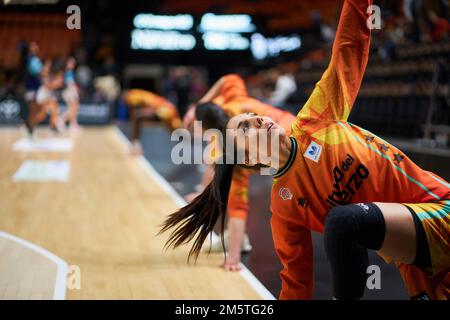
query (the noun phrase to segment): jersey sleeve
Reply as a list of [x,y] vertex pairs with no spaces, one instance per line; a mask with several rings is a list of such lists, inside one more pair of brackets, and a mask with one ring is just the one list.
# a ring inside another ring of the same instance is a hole
[[370,28],[366,25],[370,15],[367,13],[368,7],[372,4],[372,0],[345,0],[343,6],[341,13],[340,20],[332,50],[332,54],[330,64],[322,76],[321,80],[317,83],[310,97],[297,116],[298,125],[313,119],[322,120],[341,120],[346,121],[349,115],[359,90],[364,74],[368,59],[370,44]]
[[249,209],[248,189],[249,183],[249,174],[248,170],[243,170],[239,169],[234,171],[233,178],[230,189],[228,201],[228,213],[230,217],[242,219],[246,221]]
[[238,75],[234,74],[230,74],[223,77],[223,82],[219,94],[223,99],[223,103],[227,103],[241,97],[247,97],[248,95],[245,84],[242,78]]
[[312,299],[313,289],[313,263],[312,246],[311,231],[304,227],[285,221],[273,214],[271,221],[272,233],[276,252],[283,266],[283,268],[280,274],[282,282],[281,292],[279,298],[284,300],[299,299]]

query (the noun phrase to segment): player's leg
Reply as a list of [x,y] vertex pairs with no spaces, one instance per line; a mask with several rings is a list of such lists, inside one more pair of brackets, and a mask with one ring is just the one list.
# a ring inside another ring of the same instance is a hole
[[30,135],[32,135],[34,131],[34,129],[37,123],[36,119],[36,115],[37,115],[39,109],[39,105],[33,100],[28,102],[28,111],[26,117],[26,126]]
[[79,105],[79,98],[78,93],[76,88],[72,86],[68,86],[63,92],[63,98],[65,102],[68,107],[68,109],[64,115],[62,115],[62,117],[63,121],[68,122],[70,126],[71,130],[77,130],[79,127],[77,117],[78,117]]
[[[377,250],[383,255],[391,258],[399,262],[410,264],[415,263],[417,248],[429,248],[425,239],[416,237],[416,226],[411,212],[403,204],[383,203],[365,203],[334,207],[328,214],[325,223],[325,248],[332,272],[334,297],[340,299],[357,299],[362,297],[366,285],[368,261],[367,249]],[[426,243],[419,246],[417,240]]]
[[413,215],[405,205],[393,203],[374,203],[382,212],[386,227],[385,238],[382,246],[378,251],[384,256],[389,257],[396,261],[408,264],[412,264],[416,258],[417,250],[417,235],[416,226]]
[[75,99],[71,101],[69,105],[69,115],[68,117],[69,123],[71,130],[75,130],[79,129],[78,118],[79,105],[79,101]]
[[40,123],[46,119],[47,113],[45,108],[45,104],[39,103],[35,101],[30,104],[30,107],[31,111],[29,115],[29,124],[32,130]]
[[140,155],[143,153],[141,143],[140,145],[140,140],[141,128],[142,124],[139,117],[138,118],[138,113],[139,109],[135,108],[130,108],[129,110],[130,116],[131,136],[131,140],[132,144],[130,152],[135,155]]
[[20,111],[20,115],[24,123],[26,130],[26,136],[31,137],[33,133],[33,129],[31,121],[32,108],[32,104],[34,103],[36,92],[34,91],[26,91],[24,95],[25,104],[21,107]]
[[152,109],[148,108],[135,108],[130,110],[131,131],[132,148],[131,153],[137,155],[143,154],[143,149],[140,141],[142,128],[146,121],[157,120],[155,115]]
[[50,116],[50,127],[54,130],[58,132],[63,132],[65,129],[65,125],[64,121],[60,118],[59,113],[59,107],[57,102],[55,98],[51,98],[53,99],[48,99],[44,104],[44,108],[46,111]]

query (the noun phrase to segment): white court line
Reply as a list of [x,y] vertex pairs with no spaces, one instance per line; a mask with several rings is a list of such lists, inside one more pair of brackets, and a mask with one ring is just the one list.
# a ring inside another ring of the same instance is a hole
[[[187,203],[166,180],[157,172],[151,164],[144,156],[140,156],[138,161],[142,167],[148,174],[152,178],[168,193],[179,206],[185,206]],[[268,300],[277,300],[270,292],[251,272],[245,265],[241,263],[242,270],[241,268],[240,274],[249,284],[263,299]],[[129,140],[117,126],[113,126],[117,135],[119,139],[125,146],[125,147],[131,148],[131,143]],[[213,232],[212,234],[212,238],[218,238],[218,235]]]
[[0,231],[0,237],[13,241],[38,253],[44,256],[55,263],[57,267],[57,273],[54,290],[53,297],[54,300],[65,300],[66,289],[67,279],[68,265],[65,261],[58,257],[54,254],[47,250],[23,239],[5,232]]

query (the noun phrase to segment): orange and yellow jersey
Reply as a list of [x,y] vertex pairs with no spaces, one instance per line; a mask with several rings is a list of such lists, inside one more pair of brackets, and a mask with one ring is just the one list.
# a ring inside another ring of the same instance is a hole
[[[367,63],[370,44],[370,30],[366,26],[368,6],[372,4],[372,0],[345,0],[343,6],[340,21],[332,51],[332,55],[330,64],[308,100],[297,116],[292,126],[292,153],[287,165],[275,175],[271,196],[271,223],[275,248],[284,268],[280,274],[282,280],[281,299],[311,299],[313,290],[313,260],[311,231],[323,232],[326,214],[334,206],[365,202],[381,202],[412,203],[435,202],[450,198],[449,184],[437,175],[423,170],[412,162],[402,151],[375,135],[346,121],[348,117],[357,95]],[[408,276],[405,281],[417,281]]]
[[[251,97],[249,97],[243,80],[239,75],[231,74],[224,77],[219,96],[215,98],[213,102],[222,107],[225,112],[231,116],[249,112],[264,116],[270,117],[289,133],[291,129],[291,123],[295,120],[295,116],[290,113],[271,106]],[[246,220],[249,208],[248,199],[249,172],[238,168],[234,171],[232,183],[230,188],[228,204],[228,213],[230,217],[238,218]]]
[[148,108],[154,111],[157,116],[171,128],[175,129],[181,126],[181,121],[176,106],[168,100],[163,97],[153,93],[149,91],[138,89],[130,89],[127,93],[124,99],[128,107],[132,108],[136,108],[140,107],[144,108]]
[[288,112],[275,107],[248,96],[245,84],[243,80],[239,75],[234,74],[230,74],[223,77],[223,84],[222,84],[219,96],[213,101],[219,105],[231,116],[249,112],[257,114],[261,116],[266,116],[271,118],[280,126],[286,130],[289,135],[292,123],[295,119],[295,116]]

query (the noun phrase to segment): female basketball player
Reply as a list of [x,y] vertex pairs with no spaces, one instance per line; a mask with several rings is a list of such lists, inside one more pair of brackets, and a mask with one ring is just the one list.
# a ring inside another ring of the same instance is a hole
[[[238,150],[243,150],[246,157],[242,167],[272,166],[272,162],[252,164],[248,158],[249,145],[245,145],[256,130],[265,130],[268,136],[277,135],[280,140],[280,148],[270,155],[279,159],[271,196],[272,229],[275,248],[284,268],[280,273],[282,281],[280,299],[310,299],[313,291],[313,276],[311,230],[323,232],[326,252],[331,266],[333,285],[333,297],[337,299],[357,299],[363,296],[366,283],[368,262],[367,249],[377,250],[386,260],[395,260],[411,298],[450,299],[450,184],[438,176],[418,167],[398,149],[371,133],[346,121],[357,95],[364,73],[369,53],[370,31],[366,26],[367,10],[372,0],[345,0],[332,52],[331,63],[292,125],[292,133],[289,138],[271,118],[245,114],[234,117],[225,125],[232,133],[230,139]],[[177,246],[195,238],[190,255],[197,256],[205,239],[219,218],[223,221],[227,206],[227,201],[234,164],[217,164],[214,179],[200,196],[167,219],[162,230],[176,227],[168,241],[168,245]],[[244,143],[237,144],[238,136],[244,130]],[[224,149],[224,156],[236,161],[234,154],[227,154]],[[259,145],[257,155],[261,156]]]
[[65,88],[63,91],[62,96],[68,108],[67,112],[62,116],[63,122],[69,122],[71,131],[75,131],[79,130],[79,125],[77,120],[79,107],[79,99],[78,88],[75,79],[74,71],[76,66],[76,61],[74,57],[69,57],[66,62],[66,67],[64,75],[64,80]]
[[39,57],[39,51],[40,49],[37,43],[33,42],[24,45],[22,49],[22,60],[24,76],[24,85],[25,93],[24,98],[27,104],[27,107],[23,115],[24,120],[27,130],[27,134],[31,136],[33,132],[30,122],[31,119],[30,114],[34,112],[39,107],[36,104],[36,96],[37,92],[41,85],[41,77],[44,67],[43,63]]
[[[213,128],[223,130],[230,117],[247,112],[270,117],[281,124],[286,131],[290,133],[290,127],[295,118],[291,113],[279,109],[263,103],[253,98],[249,97],[243,80],[239,75],[231,74],[219,79],[199,102],[197,106],[191,107],[183,119],[183,125],[187,128],[191,128],[194,120],[202,121],[203,131]],[[245,228],[249,209],[248,191],[249,183],[249,171],[238,169],[234,171],[228,202],[228,212],[227,231],[225,235],[225,246],[228,251],[223,267],[228,271],[240,271],[241,252],[248,252],[252,248],[245,232]],[[201,184],[206,187],[213,178],[214,174],[213,166],[208,166]],[[212,251],[222,251],[222,244],[218,243],[211,243],[209,249],[206,243],[205,248]],[[198,193],[188,195],[188,201],[192,200]]]
[[142,154],[142,147],[140,141],[141,128],[146,121],[162,121],[170,131],[177,129],[181,126],[181,121],[176,107],[168,100],[151,92],[139,89],[130,89],[132,90],[125,91],[122,98],[126,105],[129,107],[132,130],[132,142],[133,146],[132,153],[137,154]]
[[41,122],[50,114],[50,125],[51,129],[57,132],[61,132],[64,131],[65,127],[64,121],[59,117],[59,108],[57,100],[54,94],[54,91],[61,88],[64,82],[64,73],[58,62],[57,63],[46,62],[43,68],[42,75],[42,84],[37,92],[35,104],[30,113],[28,122],[30,133],[32,132],[37,124]]

